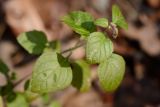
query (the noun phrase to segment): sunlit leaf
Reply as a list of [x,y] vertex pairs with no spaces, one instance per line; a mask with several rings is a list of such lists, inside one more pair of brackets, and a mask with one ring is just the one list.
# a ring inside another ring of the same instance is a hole
[[112,22],[119,26],[120,27],[126,29],[128,28],[128,26],[127,22],[126,22],[124,17],[121,12],[118,6],[117,5],[113,5],[112,8]]
[[82,92],[87,91],[90,89],[91,83],[90,78],[91,80],[91,74],[89,66],[86,62],[82,60],[79,60],[74,63],[72,63],[72,68],[73,74],[72,85]]
[[20,34],[17,39],[20,45],[31,54],[41,54],[46,46],[47,40],[46,36],[43,32],[34,30],[34,31],[25,32]]
[[109,91],[114,91],[120,84],[123,78],[125,70],[125,62],[123,58],[119,55],[115,54],[112,54],[112,56],[104,61],[105,62],[101,62],[98,68],[98,75],[101,87],[106,91],[111,92]]
[[77,33],[83,36],[89,36],[90,31],[91,32],[94,32],[95,30],[94,20],[92,16],[89,14],[85,12],[79,11],[74,11],[67,15],[62,18],[62,21],[70,27]]
[[108,20],[105,18],[98,18],[100,19],[96,19],[94,23],[96,24],[94,25],[100,26],[106,28],[108,27]]
[[39,97],[40,97],[40,94],[36,93],[31,92],[33,91],[28,90],[27,89],[24,93],[25,96],[27,101],[29,102],[33,101]]
[[36,63],[34,67],[31,82],[31,91],[32,91],[36,93],[45,93],[57,91],[65,88],[70,85],[70,84],[72,80],[72,71],[69,62],[61,55],[55,52],[51,51],[46,51],[48,52],[43,53],[39,58]]
[[92,32],[88,38],[87,37],[86,53],[86,57],[88,62],[91,63],[99,63],[105,60],[109,57],[110,57],[113,51],[113,45],[111,40],[106,36],[103,33],[99,32],[93,32],[93,34]]
[[0,97],[0,107],[4,107],[3,104],[3,100],[1,96]]
[[27,80],[25,83],[24,87],[25,91],[24,94],[26,98],[27,101],[30,102],[34,100],[39,97],[40,97],[40,94],[32,92],[31,89],[30,80]]

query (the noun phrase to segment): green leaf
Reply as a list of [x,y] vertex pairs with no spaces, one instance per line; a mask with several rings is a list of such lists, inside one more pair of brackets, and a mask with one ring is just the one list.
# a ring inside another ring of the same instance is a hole
[[30,87],[30,80],[26,80],[28,81],[25,81],[24,88],[24,90],[28,90]]
[[10,78],[12,80],[16,80],[17,78],[17,74],[14,72],[12,72]]
[[113,5],[112,8],[112,22],[120,27],[124,29],[128,29],[128,25],[126,21],[125,20],[125,19],[120,10],[118,6],[117,5]]
[[30,80],[27,80],[24,85],[24,90],[25,90],[24,94],[26,98],[27,101],[30,102],[31,102],[37,98],[40,97],[40,94],[36,93],[33,93],[31,90]]
[[25,32],[20,34],[17,39],[20,45],[31,54],[41,54],[46,46],[47,40],[46,36],[43,32],[34,30],[33,31]]
[[111,40],[101,32],[93,32],[93,34],[92,32],[88,38],[87,37],[86,52],[86,57],[88,62],[93,64],[95,63],[99,63],[105,60],[109,57],[110,57],[113,51],[113,45]]
[[48,106],[51,107],[62,107],[60,103],[58,101],[54,101]]
[[41,55],[37,61],[34,67],[32,76],[31,81],[31,91],[35,92],[36,93],[45,93],[57,91],[65,88],[69,86],[72,80],[72,71],[69,62],[61,55],[55,52],[51,51],[47,51]]
[[116,89],[117,89],[121,82],[123,78],[125,70],[125,62],[123,58],[124,57],[120,57],[122,56],[116,54],[112,54],[112,56],[105,61],[101,63],[100,64],[98,68],[98,75],[101,87],[106,91],[110,92],[115,90]]
[[42,94],[41,97],[43,101],[44,104],[48,104],[50,101],[50,94],[46,93],[44,94]]
[[9,97],[9,94],[12,94],[14,86],[12,82],[10,81],[8,81],[8,84],[2,87],[1,86],[0,95],[5,96],[3,95],[8,95]]
[[7,98],[7,102],[11,102],[16,99],[17,95],[14,91],[13,93],[13,89],[9,89],[12,90],[8,92],[7,95],[6,100]]
[[0,72],[4,74],[4,75],[8,75],[9,68],[8,67],[0,58]]
[[11,73],[10,79],[12,80],[16,80],[17,78],[17,73],[16,75],[15,71]]
[[91,32],[94,32],[96,27],[95,28],[94,21],[93,17],[89,14],[85,12],[79,11],[74,11],[67,15],[62,18],[62,21],[74,30],[74,31],[82,36],[89,36],[90,31]]
[[95,22],[94,21],[95,25],[106,28],[108,27],[108,20],[105,18],[101,18],[97,19]]
[[40,98],[40,94],[34,93],[32,91],[28,90],[27,89],[24,93],[27,101],[30,102],[31,102],[38,98],[39,96]]
[[16,99],[14,101],[10,102],[7,103],[7,107],[29,107],[29,105],[26,100],[23,94],[18,93]]
[[1,96],[0,97],[0,107],[4,107],[3,104],[3,100]]
[[57,53],[60,53],[61,51],[61,45],[60,41],[56,40],[57,41],[53,41],[49,42],[49,48],[53,48],[51,49],[56,50]]
[[72,85],[78,89],[82,92],[87,91],[90,89],[91,83],[90,78],[91,80],[91,75],[89,66],[86,62],[82,60],[79,60],[74,63],[72,63],[72,68],[73,74]]

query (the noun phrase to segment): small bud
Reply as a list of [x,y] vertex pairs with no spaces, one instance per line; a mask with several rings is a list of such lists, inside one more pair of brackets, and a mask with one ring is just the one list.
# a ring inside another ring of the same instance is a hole
[[118,34],[118,30],[117,26],[113,23],[111,23],[109,27],[109,29],[110,29],[112,33],[112,37],[115,39],[117,38]]

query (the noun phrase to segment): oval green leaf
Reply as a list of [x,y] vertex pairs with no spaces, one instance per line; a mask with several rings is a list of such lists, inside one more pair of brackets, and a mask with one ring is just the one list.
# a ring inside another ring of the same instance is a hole
[[34,30],[33,31],[25,32],[20,34],[17,39],[19,44],[26,50],[31,54],[41,54],[46,46],[47,40],[46,36],[43,32]]
[[72,70],[73,74],[72,85],[82,92],[88,91],[90,89],[91,83],[90,78],[91,80],[91,74],[89,66],[86,62],[82,60],[79,60],[74,63],[72,63]]
[[94,32],[96,28],[94,24],[94,20],[92,16],[89,14],[85,12],[79,11],[74,11],[67,15],[62,18],[62,21],[74,30],[74,31],[82,36],[89,36],[90,31],[91,32]]
[[41,55],[37,61],[34,67],[32,76],[30,86],[31,84],[31,91],[35,92],[36,93],[45,93],[57,91],[65,88],[70,85],[70,84],[72,80],[72,71],[69,62],[61,55],[55,52],[51,51],[47,51]]
[[116,54],[112,54],[112,56],[105,61],[101,63],[100,64],[98,68],[98,75],[101,87],[106,91],[108,92],[115,91],[113,90],[117,89],[121,82],[123,78],[125,70],[125,62],[123,58],[124,57],[120,57],[122,56]]
[[112,41],[101,32],[93,32],[93,34],[92,32],[88,38],[87,37],[86,52],[86,57],[88,62],[93,64],[95,63],[99,63],[106,59],[106,58],[110,57],[113,51],[113,46]]
[[108,27],[108,20],[105,18],[98,18],[100,19],[96,19],[95,23],[94,21],[95,25],[106,28]]
[[121,12],[118,6],[117,5],[113,5],[112,8],[112,22],[119,26],[120,27],[124,29],[127,29],[128,27],[128,26],[127,22],[126,22],[124,17]]

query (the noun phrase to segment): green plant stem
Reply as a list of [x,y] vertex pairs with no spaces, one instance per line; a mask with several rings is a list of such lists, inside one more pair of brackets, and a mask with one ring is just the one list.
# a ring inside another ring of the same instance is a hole
[[61,54],[65,54],[64,53],[72,51],[84,45],[84,43],[81,44],[76,46],[65,50],[61,52]]
[[30,73],[15,83],[14,84],[14,88],[18,86],[21,82],[25,80],[33,74],[31,73]]
[[[78,41],[76,43],[74,47],[78,46],[81,41],[79,38]],[[72,51],[74,50],[70,51],[69,56],[68,54],[67,59],[69,59],[72,54]]]

